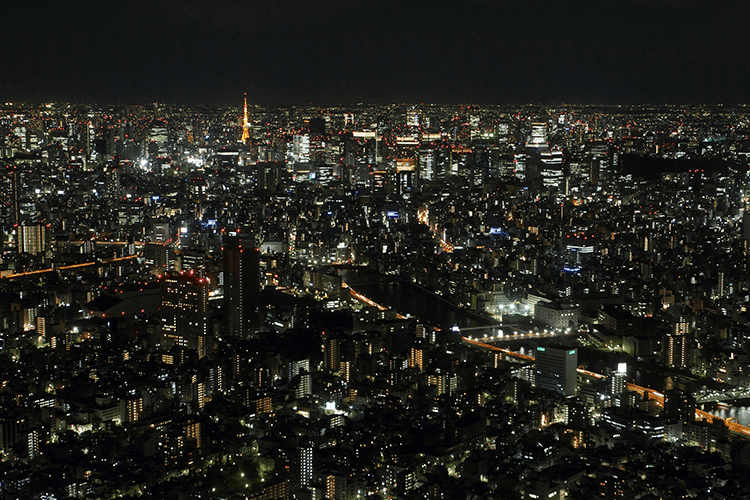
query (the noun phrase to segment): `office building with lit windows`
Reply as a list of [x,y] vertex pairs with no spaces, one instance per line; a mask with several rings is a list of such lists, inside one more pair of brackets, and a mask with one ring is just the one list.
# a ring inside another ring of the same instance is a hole
[[32,225],[22,225],[18,227],[18,253],[27,253],[33,255],[44,255],[49,251],[51,242],[50,229],[47,225],[41,224],[36,224]]
[[535,349],[535,386],[557,392],[566,396],[572,396],[576,394],[577,388],[577,379],[578,349],[564,349],[540,346]]
[[161,293],[161,327],[162,341],[165,346],[174,345],[191,349],[198,349],[202,342],[208,334],[208,280],[192,272],[162,274],[160,279]]
[[689,324],[685,319],[681,318],[673,324],[672,331],[665,336],[663,352],[665,365],[672,368],[682,368],[687,367],[688,363],[687,355],[690,338],[688,335],[689,331]]

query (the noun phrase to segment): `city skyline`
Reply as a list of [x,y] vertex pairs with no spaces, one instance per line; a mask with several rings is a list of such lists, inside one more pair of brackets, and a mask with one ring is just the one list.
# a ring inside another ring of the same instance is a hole
[[750,190],[750,113],[746,106],[443,106],[431,105],[248,107],[238,95],[232,106],[31,104],[0,106],[0,482],[1,493],[12,498],[279,500],[320,498],[346,500],[471,498],[475,500],[643,496],[680,499],[693,494],[730,498],[750,489],[750,410],[741,399],[750,395]]
[[29,0],[0,14],[0,498],[30,499],[281,500],[515,500],[607,498],[750,498],[750,101],[750,2],[695,0],[468,0],[277,2],[271,0],[60,2]]

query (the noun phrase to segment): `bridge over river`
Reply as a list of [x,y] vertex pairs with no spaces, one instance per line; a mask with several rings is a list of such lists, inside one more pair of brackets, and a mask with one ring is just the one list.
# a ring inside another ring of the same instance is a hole
[[[730,416],[723,418],[712,413],[696,408],[695,413],[695,419],[698,421],[706,421],[710,423],[715,421],[723,423],[730,431],[741,435],[746,438],[750,438],[750,427],[741,424],[735,421],[736,417]],[[521,354],[514,351],[496,346],[492,344],[464,337],[463,341],[480,348],[501,352],[505,355],[519,359],[523,361],[533,361],[535,357],[525,354]],[[663,407],[664,401],[664,394],[656,390],[631,383],[626,384],[628,389],[638,393],[646,398],[655,401],[658,406]],[[578,374],[588,378],[601,379],[606,378],[606,375],[587,370],[579,366],[577,370]]]
[[[512,325],[501,325],[452,305],[444,299],[418,286],[387,275],[364,277],[357,281],[357,273],[347,273],[340,271],[353,297],[382,310],[391,309],[399,313],[399,317],[415,317],[435,327],[452,330],[461,335],[464,342],[480,348],[500,352],[510,357],[529,362],[534,360],[533,356],[522,354],[494,344],[500,342],[573,336],[579,333],[574,330],[558,331],[553,330],[531,331]],[[696,420],[714,421],[721,422],[731,431],[750,439],[750,428],[735,421],[733,416],[722,417],[696,408]],[[662,406],[664,398],[662,392],[628,382],[627,387]],[[699,402],[710,401],[714,398],[733,399],[726,396],[743,397],[740,392],[724,392],[720,394],[702,394]],[[577,372],[582,376],[595,379],[605,379],[605,375],[579,367]]]
[[744,387],[734,387],[722,390],[703,389],[692,394],[694,395],[697,404],[712,402],[720,402],[741,399],[750,399],[750,388]]
[[527,330],[515,325],[490,325],[488,326],[482,326],[462,328],[454,328],[454,331],[458,332],[472,340],[485,343],[505,342],[523,340],[539,339],[561,337],[569,337],[578,335],[579,331],[570,329],[563,330],[553,329],[552,328],[539,330],[540,329]]

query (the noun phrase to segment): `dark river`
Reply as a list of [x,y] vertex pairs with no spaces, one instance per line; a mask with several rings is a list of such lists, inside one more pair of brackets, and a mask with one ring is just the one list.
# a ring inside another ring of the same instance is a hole
[[373,276],[372,272],[368,270],[350,269],[339,269],[339,273],[345,282],[350,283],[351,288],[374,301],[401,314],[415,317],[420,321],[444,329],[449,329],[456,325],[462,328],[489,325],[494,323],[475,316],[447,303],[440,298],[417,286],[409,283],[392,282],[370,283],[357,283],[357,279],[366,276]]
[[[344,281],[350,284],[351,288],[374,301],[401,314],[417,318],[421,322],[444,329],[449,329],[456,325],[462,328],[491,325],[493,323],[447,303],[439,297],[413,284],[397,282],[357,283],[358,278],[376,275],[368,269],[354,269],[340,268],[338,270]],[[647,363],[629,361],[634,364],[631,368],[635,383],[661,391],[673,385],[674,381],[659,370],[650,370]],[[716,409],[710,412],[723,418],[733,417],[742,425],[750,426],[750,407],[745,406]],[[615,361],[626,361],[619,359],[600,360],[610,367]],[[592,362],[590,368],[595,370],[603,368]],[[601,357],[603,353],[596,351],[592,356]],[[697,387],[681,387],[690,391]],[[587,348],[583,348],[582,353],[586,357]]]

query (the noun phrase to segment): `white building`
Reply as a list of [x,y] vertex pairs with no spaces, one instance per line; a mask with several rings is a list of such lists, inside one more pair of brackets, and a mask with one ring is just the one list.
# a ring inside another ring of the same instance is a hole
[[534,306],[534,320],[545,325],[555,329],[564,330],[577,327],[580,314],[580,309],[578,305],[566,304],[562,304],[554,302],[547,302],[539,301]]

